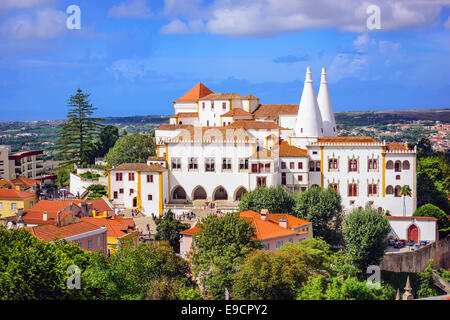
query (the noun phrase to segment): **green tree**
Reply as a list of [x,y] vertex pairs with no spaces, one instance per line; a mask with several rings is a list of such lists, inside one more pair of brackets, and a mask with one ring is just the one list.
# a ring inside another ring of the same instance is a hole
[[364,272],[369,265],[379,265],[382,258],[387,247],[387,243],[386,238],[390,231],[390,226],[385,216],[380,214],[377,210],[367,205],[364,210],[355,209],[344,218],[343,227],[343,232],[346,248],[346,253],[352,263]]
[[444,211],[437,207],[431,204],[426,204],[416,209],[416,210],[413,215],[413,216],[424,217],[433,217],[437,219],[438,219],[438,228],[440,231],[440,238],[445,237],[448,233],[448,231],[444,231],[444,229],[448,229],[450,226],[450,221]]
[[119,138],[119,130],[116,126],[110,125],[106,125],[101,131],[99,135],[99,141],[97,147],[97,151],[95,155],[97,157],[104,157],[108,152],[115,144]]
[[260,212],[263,208],[267,209],[272,213],[290,213],[294,204],[294,201],[292,196],[284,190],[282,186],[272,187],[259,186],[253,190],[243,195],[239,204],[239,210],[241,211],[252,210],[258,212]]
[[293,208],[293,214],[298,217],[308,221],[312,221],[314,236],[323,238],[328,242],[332,244],[341,244],[341,223],[342,219],[341,212],[342,208],[341,201],[341,197],[338,192],[330,188],[324,189],[317,187],[313,187],[303,192],[294,195],[295,204]]
[[408,185],[404,185],[401,189],[401,191],[400,193],[403,197],[403,215],[406,216],[406,203],[405,203],[407,195],[409,197],[411,197],[412,192],[409,186]]
[[90,253],[85,252],[76,245],[65,242],[48,243],[38,239],[25,229],[10,230],[0,227],[0,300],[47,300],[88,299],[92,297],[89,288],[82,285],[80,290],[70,290],[67,285],[69,275],[67,270],[70,265],[77,265],[82,272],[88,267]]
[[76,164],[80,165],[90,163],[90,154],[93,150],[94,140],[102,126],[100,122],[104,119],[91,117],[93,113],[97,108],[90,104],[88,99],[90,95],[83,93],[81,89],[78,89],[76,94],[70,97],[68,103],[69,110],[67,114],[67,120],[61,125],[61,129],[57,143],[58,148],[57,159],[62,160],[61,166]]
[[107,196],[107,191],[105,190],[105,186],[104,186],[100,184],[93,184],[95,185],[90,185],[87,189],[89,192],[88,197],[94,199],[99,199],[103,197],[103,196]]
[[183,223],[175,218],[173,213],[170,209],[163,217],[155,220],[156,226],[156,230],[157,232],[155,236],[155,240],[164,240],[168,241],[173,248],[176,253],[179,253],[180,245],[180,232],[190,228],[190,225],[186,223]]
[[57,179],[56,183],[61,187],[66,186],[69,184],[70,178],[70,173],[74,171],[74,167],[73,163],[72,165],[68,164],[70,165],[60,166],[57,169]]
[[142,243],[138,247],[125,250],[120,250],[109,258],[99,254],[94,256],[89,267],[82,275],[82,282],[91,287],[96,299],[104,299],[108,300],[113,299],[140,300],[151,297],[151,288],[155,289],[155,279],[161,279],[166,278],[167,281],[179,281],[187,285],[190,285],[190,280],[187,276],[189,269],[188,263],[180,257],[176,255],[171,247],[167,245],[150,245]]
[[424,272],[420,273],[419,277],[420,279],[420,286],[418,290],[417,291],[418,298],[424,298],[438,295],[436,288],[434,284],[433,275],[433,269],[434,261],[435,260],[431,259],[429,261],[429,265],[425,268]]
[[155,144],[153,140],[150,136],[137,134],[133,134],[121,137],[109,151],[104,159],[109,163],[110,166],[117,166],[124,163],[145,163],[149,156],[154,156],[156,153],[156,148]]
[[223,299],[226,287],[229,291],[232,287],[232,276],[237,270],[239,266],[243,261],[246,254],[257,248],[261,248],[260,242],[253,240],[255,234],[255,230],[252,224],[243,219],[239,218],[239,214],[235,213],[231,213],[220,217],[214,217],[212,216],[202,219],[200,226],[201,227],[193,243],[190,255],[194,274],[198,276],[210,296],[216,299]]

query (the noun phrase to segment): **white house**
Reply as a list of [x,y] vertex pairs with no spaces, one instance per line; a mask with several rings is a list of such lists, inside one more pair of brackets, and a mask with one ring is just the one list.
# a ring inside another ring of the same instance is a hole
[[412,240],[418,243],[421,241],[428,241],[435,242],[438,238],[437,219],[433,217],[424,217],[404,216],[394,217],[392,216],[387,218],[391,226],[391,231],[390,236],[397,239]]

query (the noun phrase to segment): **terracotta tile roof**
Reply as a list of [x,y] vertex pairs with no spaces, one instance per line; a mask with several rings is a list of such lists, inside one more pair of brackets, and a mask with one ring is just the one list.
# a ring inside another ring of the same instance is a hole
[[147,165],[146,163],[124,163],[110,170],[113,171],[131,171],[152,172],[163,172],[167,171],[167,169],[159,164],[151,164]]
[[269,220],[273,222],[274,223],[278,223],[280,217],[286,219],[288,222],[288,228],[291,229],[297,229],[297,228],[306,226],[311,224],[311,222],[301,219],[292,215],[288,214],[270,213],[269,216]]
[[245,97],[237,93],[212,93],[199,99],[200,100],[224,100],[235,99],[244,100],[245,98]]
[[308,154],[306,149],[302,149],[297,147],[286,144],[281,144],[278,149],[279,158],[280,157],[308,157]]
[[23,176],[20,176],[15,179],[11,180],[12,183],[16,185],[22,186],[26,188],[31,187],[36,184],[41,184],[41,181],[36,180],[28,178]]
[[317,142],[315,143],[320,143],[324,142],[329,143],[374,143],[378,142],[374,139],[370,137],[366,136],[324,136],[326,137],[319,138]]
[[201,98],[210,94],[214,92],[212,91],[200,82],[191,89],[184,95],[174,102],[196,102]]
[[259,98],[254,96],[250,94],[247,95],[243,98],[250,100],[259,100]]
[[112,217],[104,218],[83,217],[79,220],[90,223],[99,227],[107,227],[107,236],[109,237],[120,238],[130,233],[135,231],[135,224],[133,218],[124,218],[121,216],[110,216]]
[[[302,234],[308,234],[308,232],[300,232],[293,230],[287,229],[279,226],[279,222],[269,218],[269,220],[267,221],[262,220],[260,214],[251,210],[240,212],[240,218],[244,219],[252,224],[255,228],[255,235],[254,239],[260,240],[264,240],[281,237]],[[288,228],[290,228],[290,225],[297,228],[311,223],[286,214],[278,214],[277,218],[283,217],[288,219]],[[195,226],[187,230],[180,232],[184,234],[196,235],[202,227]]]
[[180,129],[188,129],[193,127],[192,125],[178,124],[172,124],[164,123],[160,125],[154,130],[168,130],[168,131]]
[[147,160],[150,161],[165,161],[165,157],[150,156]]
[[405,145],[397,142],[394,142],[387,144],[386,147],[388,151],[404,151],[409,150]]
[[256,110],[253,113],[256,118],[265,118],[269,120],[274,120],[281,115],[298,115],[298,104],[260,104]]
[[252,114],[242,109],[238,108],[235,108],[222,115],[222,117],[226,117],[241,116],[253,116]]
[[198,118],[198,112],[180,112],[175,115],[170,117],[171,118]]
[[[217,141],[221,141],[229,139],[232,139],[240,141],[247,141],[254,138],[242,127],[234,128],[230,128],[229,126],[223,127],[198,127],[194,128],[197,130],[201,129],[201,133],[194,130],[193,125],[181,131],[180,134],[173,138],[172,142],[182,142],[188,139],[201,138],[205,140]],[[196,137],[195,134],[201,135],[201,137]]]
[[35,194],[33,193],[11,189],[7,189],[1,188],[0,191],[0,198],[7,199],[25,199],[33,197],[35,197]]
[[[41,200],[30,209],[26,211],[23,215],[23,219],[24,223],[29,224],[55,224],[57,221],[57,212],[63,211],[73,203],[77,205],[85,201],[93,205],[93,209],[98,211],[102,213],[106,211],[106,212],[114,210],[108,204],[105,200],[101,199],[90,199],[86,200],[68,200],[64,201],[52,200]],[[60,217],[61,221],[62,220],[71,213],[66,211],[67,212],[61,212]],[[47,221],[43,221],[43,213],[47,211]],[[17,216],[10,220],[17,221]]]
[[241,127],[247,130],[250,129],[257,129],[276,130],[288,130],[279,126],[273,122],[269,121],[265,121],[245,120],[238,120],[225,127],[226,128],[241,128]]
[[387,216],[386,218],[389,220],[410,220],[414,219],[419,220],[424,220],[437,221],[438,219],[434,217],[429,217],[411,216]]
[[40,239],[49,242],[51,242],[57,239],[62,239],[101,229],[101,228],[97,226],[87,222],[79,222],[59,227],[55,225],[48,224],[32,227],[25,228],[28,230],[35,236]]
[[272,159],[276,157],[277,157],[278,154],[264,148],[263,149],[252,154],[249,158],[252,159]]

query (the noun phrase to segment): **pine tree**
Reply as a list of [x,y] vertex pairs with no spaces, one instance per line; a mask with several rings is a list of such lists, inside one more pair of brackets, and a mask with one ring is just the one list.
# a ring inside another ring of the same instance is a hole
[[91,94],[83,93],[81,89],[78,89],[76,94],[71,96],[68,102],[68,106],[69,110],[67,114],[67,119],[61,126],[60,136],[57,143],[59,147],[58,155],[58,159],[63,161],[60,166],[67,166],[75,163],[79,165],[89,163],[90,153],[93,147],[94,138],[97,136],[102,126],[100,122],[104,119],[91,117],[93,113],[97,108],[90,104],[88,99]]

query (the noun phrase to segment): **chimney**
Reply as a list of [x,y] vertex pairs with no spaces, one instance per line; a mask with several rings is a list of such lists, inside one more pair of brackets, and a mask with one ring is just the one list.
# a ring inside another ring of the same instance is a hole
[[284,217],[280,217],[279,220],[279,226],[286,229],[288,228],[288,220],[283,218]]
[[58,227],[61,226],[60,215],[61,211],[58,211],[57,214],[57,225]]
[[267,209],[261,209],[261,220],[266,221],[270,220],[269,219],[269,210]]
[[44,211],[43,214],[43,221],[47,221],[48,219],[48,215],[47,211]]

